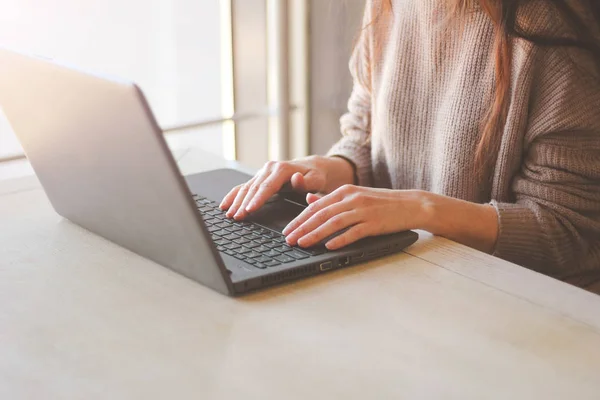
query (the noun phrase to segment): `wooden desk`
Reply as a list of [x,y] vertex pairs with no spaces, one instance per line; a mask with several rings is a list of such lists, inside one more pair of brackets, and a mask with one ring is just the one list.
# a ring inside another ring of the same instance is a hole
[[[600,399],[600,297],[453,243],[423,234],[421,240],[404,254],[235,299],[222,296],[77,227],[55,214],[34,177],[0,183],[0,399],[261,399]],[[185,174],[224,164],[194,150],[180,155],[179,165]]]

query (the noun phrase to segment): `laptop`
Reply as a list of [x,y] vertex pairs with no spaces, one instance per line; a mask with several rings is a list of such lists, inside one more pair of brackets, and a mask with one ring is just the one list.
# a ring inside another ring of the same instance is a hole
[[141,91],[134,83],[87,73],[43,59],[0,49],[0,105],[21,143],[31,164],[56,212],[72,222],[123,247],[224,294],[238,295],[285,282],[347,267],[400,251],[416,241],[419,235],[410,231],[364,239],[337,251],[329,251],[321,244],[308,249],[287,246],[281,230],[306,207],[303,197],[284,191],[271,198],[263,208],[241,223],[228,219],[217,206],[224,195],[233,187],[252,177],[234,169],[223,169],[187,176],[181,175],[159,127]]

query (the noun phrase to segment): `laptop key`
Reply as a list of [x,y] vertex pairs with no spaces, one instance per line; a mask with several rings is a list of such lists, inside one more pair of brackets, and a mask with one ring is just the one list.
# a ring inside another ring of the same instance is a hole
[[294,250],[293,251],[285,253],[286,256],[288,256],[292,257],[297,260],[301,260],[304,259],[309,258],[309,255],[307,255],[298,251]]
[[227,242],[229,241],[219,238],[215,240],[214,241],[215,245],[220,246],[222,246],[230,242]]
[[248,248],[253,249],[257,248],[261,246],[259,243],[253,242],[248,242],[250,243],[246,243],[244,246]]
[[252,259],[261,257],[262,255],[253,251],[244,255],[247,257]]
[[281,265],[281,263],[275,260],[273,260],[271,261],[263,263],[269,267],[273,267]]
[[316,247],[307,248],[303,248],[300,250],[314,256],[323,254],[327,252],[327,249],[323,246],[314,246]]
[[220,228],[216,226],[208,226],[207,228],[210,233],[214,233],[220,230]]
[[240,254],[247,254],[252,252],[254,251],[250,249],[245,247],[242,247],[236,250]]
[[229,235],[229,232],[228,232],[224,230],[218,230],[214,232],[213,233],[212,231],[213,235],[221,237]]
[[273,249],[265,253],[264,254],[269,257],[275,257],[280,255],[281,253]]
[[282,263],[287,263],[295,261],[295,259],[284,254],[281,254],[281,255],[274,257],[274,259]]
[[263,255],[264,256],[262,256],[258,258],[254,259],[254,261],[262,263],[266,263],[267,262],[272,261],[272,259]]
[[270,238],[272,238],[273,232],[267,229],[263,228],[260,232],[261,235]]
[[241,261],[246,261],[246,259],[247,259],[245,254],[241,253],[240,252],[241,249],[233,249],[235,250],[230,250],[236,254],[234,256],[238,259],[243,260]]
[[242,245],[249,243],[250,243],[250,240],[246,239],[243,237],[240,238],[235,240],[234,239],[234,243],[236,243]]
[[266,253],[270,251],[270,249],[262,245],[261,245],[258,247],[254,248],[254,251],[261,253]]
[[258,262],[259,263],[253,263],[252,265],[260,269],[266,269],[268,266],[266,264]]
[[233,241],[240,238],[239,235],[233,234],[229,234],[223,237],[226,238],[224,239],[231,241]]
[[273,249],[281,253],[285,253],[293,250],[293,248],[288,245],[281,245]]

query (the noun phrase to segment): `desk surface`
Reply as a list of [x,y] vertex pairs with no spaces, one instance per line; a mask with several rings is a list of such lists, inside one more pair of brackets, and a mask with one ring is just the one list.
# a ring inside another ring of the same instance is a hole
[[[422,233],[419,242],[400,255],[275,288],[238,299],[227,298],[87,232],[55,215],[35,177],[0,182],[0,399],[191,399],[300,399],[319,398],[528,399],[600,399],[600,297],[451,242]],[[177,156],[183,174],[225,165],[223,161],[194,150]]]

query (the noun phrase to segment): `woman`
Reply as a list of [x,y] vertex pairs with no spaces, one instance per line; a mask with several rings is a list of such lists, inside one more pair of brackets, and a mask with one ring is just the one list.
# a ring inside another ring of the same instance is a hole
[[288,243],[309,247],[342,228],[351,228],[327,243],[328,249],[337,249],[366,236],[419,228],[600,293],[600,40],[600,5],[594,0],[392,0],[369,0],[365,14],[365,24],[351,60],[354,87],[347,114],[341,118],[342,138],[325,157],[315,156],[288,162],[269,162],[253,179],[231,191],[220,204],[230,218],[243,219],[289,181],[295,190],[308,192],[309,207],[284,230]]

